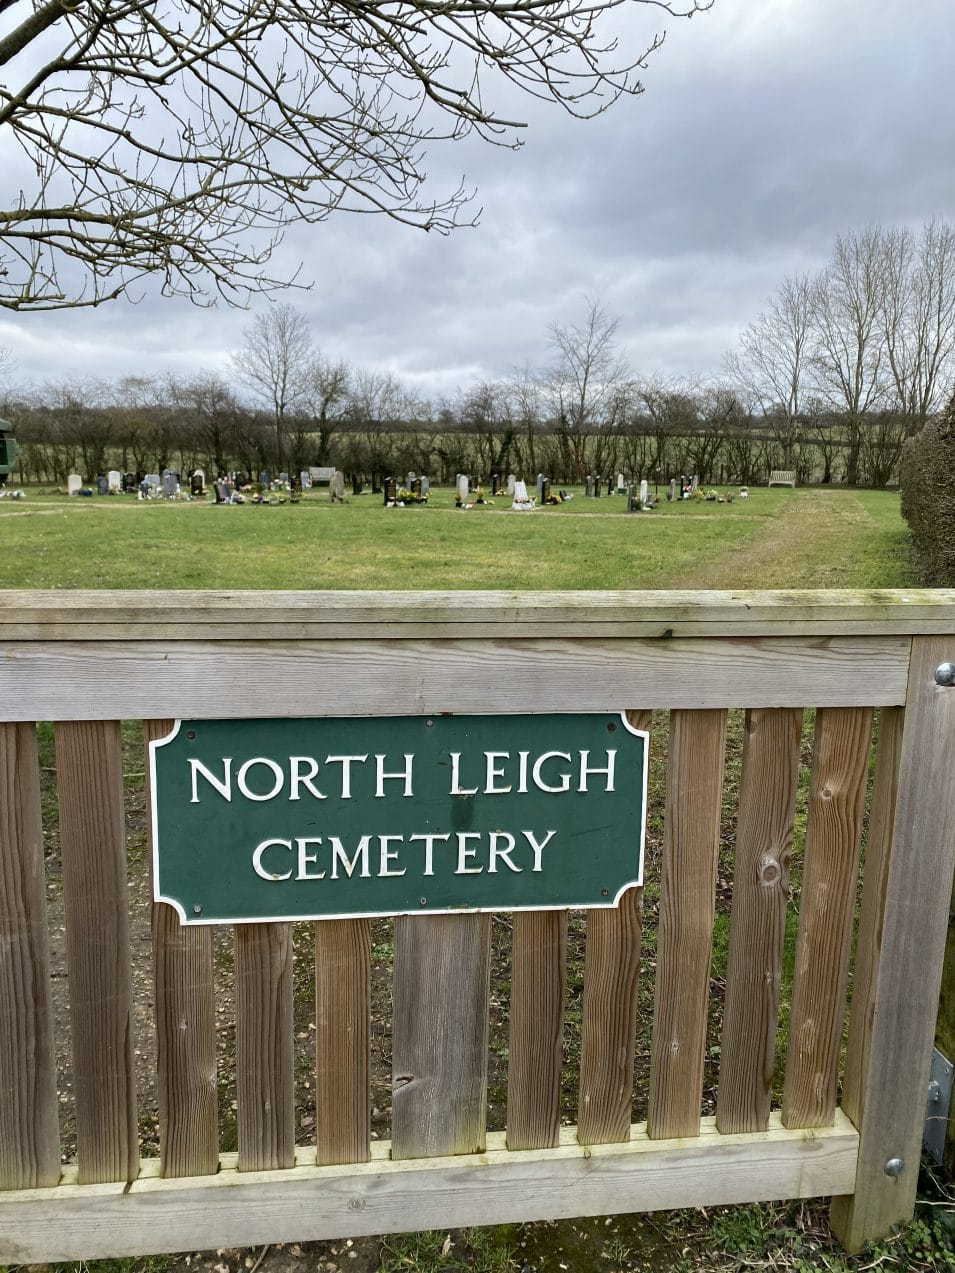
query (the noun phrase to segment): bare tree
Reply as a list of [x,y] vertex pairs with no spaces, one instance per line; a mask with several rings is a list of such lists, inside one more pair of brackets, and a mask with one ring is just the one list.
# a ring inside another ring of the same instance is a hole
[[846,437],[844,480],[851,486],[859,482],[864,429],[868,413],[882,404],[885,395],[884,356],[881,323],[883,288],[882,232],[872,227],[860,232],[851,232],[837,238],[831,263],[818,279],[815,294],[813,363],[819,392],[826,402],[842,415]]
[[890,229],[882,233],[883,284],[882,305],[882,327],[886,359],[895,393],[897,408],[904,420],[905,432],[911,434],[921,429],[930,413],[943,405],[943,397],[949,390],[950,371],[955,353],[955,227],[934,220],[925,225],[918,240],[909,228]]
[[767,425],[779,445],[779,463],[772,467],[795,468],[795,452],[798,441],[803,396],[809,380],[815,289],[810,276],[785,278],[766,311],[744,329],[740,337],[739,349],[727,357],[727,370],[738,386],[755,397],[760,406]]
[[[21,154],[23,189],[0,209],[0,304],[17,310],[92,305],[120,295],[146,275],[159,275],[164,292],[232,297],[276,282],[263,269],[284,227],[296,221],[318,222],[337,209],[382,213],[414,226],[444,232],[456,225],[469,196],[461,187],[432,197],[424,190],[426,145],[475,133],[492,143],[513,145],[518,122],[493,109],[489,89],[502,80],[584,117],[600,113],[622,94],[642,93],[639,70],[662,36],[625,51],[618,48],[611,25],[619,0],[369,0],[357,6],[345,0],[218,0],[2,0],[0,34],[0,138],[6,138],[6,169]],[[685,17],[708,5],[699,1],[629,0]]]
[[310,328],[305,316],[288,304],[279,304],[256,316],[245,332],[243,347],[232,355],[232,363],[238,379],[260,400],[268,405],[274,421],[276,464],[281,468],[285,459],[285,436],[286,416],[304,403],[308,392],[310,370],[314,361]]
[[620,390],[628,378],[627,368],[618,353],[615,338],[620,318],[608,314],[595,298],[587,298],[584,319],[578,324],[551,324],[548,330],[548,340],[557,358],[547,378],[565,475],[576,480],[582,475],[587,438],[595,428],[609,429],[617,422],[622,404]]
[[[343,360],[329,359],[319,353],[312,358],[305,375],[304,397],[310,413],[312,430],[317,426],[318,438],[316,462],[321,465],[327,465],[329,461],[330,440],[344,413],[347,402],[351,373],[348,364]],[[294,442],[299,452],[304,446],[304,439],[295,438]]]

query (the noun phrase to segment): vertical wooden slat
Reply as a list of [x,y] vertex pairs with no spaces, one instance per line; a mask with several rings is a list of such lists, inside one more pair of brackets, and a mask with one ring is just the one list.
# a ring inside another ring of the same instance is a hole
[[[182,926],[173,908],[164,903],[152,905],[152,926],[157,1044],[157,1084],[160,1124],[160,1151],[162,1175],[172,1178],[216,1173],[218,1166],[218,1139],[216,1082],[216,1052],[212,933],[210,928]],[[173,728],[173,721],[146,721],[144,725],[146,743],[165,736]],[[150,859],[152,863],[152,833],[150,828]]]
[[138,1173],[137,1117],[132,1034],[132,1007],[120,722],[60,722],[54,727],[56,750],[76,1109],[78,1171],[80,1184],[134,1179]]
[[[626,1141],[630,1134],[642,920],[643,888],[628,890],[614,910],[590,910],[587,916],[578,1123],[578,1141],[585,1145]],[[629,711],[628,720],[635,729],[649,731],[652,723],[651,711]]]
[[0,1041],[0,1189],[23,1189],[57,1184],[60,1172],[56,1083],[48,955],[44,863],[37,741],[35,725],[0,723]]
[[[839,1238],[851,1252],[883,1236],[913,1215],[935,1021],[949,913],[955,849],[955,688],[936,685],[933,672],[942,663],[955,661],[955,637],[915,637],[913,641],[902,740],[892,848],[873,956],[874,964],[860,1026],[867,1033],[865,1073],[856,1098],[860,1143],[855,1194],[832,1202],[832,1224]],[[896,1157],[904,1164],[899,1175],[886,1175],[885,1164]]]
[[653,1034],[647,1130],[652,1139],[698,1135],[701,1115],[703,1074],[720,824],[726,712],[721,710],[682,710],[671,713]]
[[558,1145],[560,1125],[560,1098],[568,917],[566,911],[515,913],[513,925],[507,1103],[507,1147],[514,1150],[546,1148]]
[[237,1125],[238,1169],[242,1171],[292,1167],[295,1149],[292,930],[289,924],[236,925],[235,939]]
[[801,889],[788,1053],[782,1101],[782,1121],[787,1128],[830,1126],[834,1120],[839,1057],[843,1028],[847,981],[872,724],[872,710],[861,708],[827,708],[817,711],[803,876]]
[[395,931],[392,1155],[398,1159],[483,1152],[486,1134],[488,1015],[490,951],[490,915],[469,914],[396,919]]
[[877,757],[870,812],[852,989],[850,1020],[842,1088],[841,1108],[857,1126],[861,1122],[876,990],[875,975],[878,961],[896,808],[904,716],[903,708],[883,708],[880,714]]
[[318,1165],[366,1161],[370,1156],[370,990],[371,948],[369,920],[327,920],[315,924],[316,1002],[316,1140]]
[[770,1113],[783,952],[789,895],[789,863],[793,835],[803,712],[796,709],[764,709],[747,712],[744,733],[730,935],[724,1009],[716,1125],[723,1134],[766,1130]]

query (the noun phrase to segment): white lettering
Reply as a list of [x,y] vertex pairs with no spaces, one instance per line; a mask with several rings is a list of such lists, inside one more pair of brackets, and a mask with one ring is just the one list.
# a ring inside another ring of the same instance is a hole
[[534,864],[532,868],[533,873],[542,871],[541,862],[541,858],[543,850],[550,841],[556,834],[556,829],[548,831],[545,839],[539,843],[536,838],[534,832],[525,830],[522,833],[527,840],[534,854]]
[[606,753],[607,757],[607,768],[589,767],[588,762],[590,754],[589,750],[580,750],[579,788],[577,789],[581,792],[588,792],[587,780],[590,775],[606,774],[607,780],[605,791],[609,793],[614,793],[614,777],[616,750],[608,749]]
[[280,846],[291,852],[292,844],[290,840],[270,839],[260,843],[253,852],[252,861],[253,869],[257,875],[268,881],[288,880],[292,873],[291,869],[284,874],[268,871],[264,868],[262,859],[265,851],[273,846]]
[[457,832],[458,854],[458,863],[454,873],[458,874],[471,873],[483,873],[483,866],[466,866],[467,862],[476,857],[477,850],[468,848],[467,841],[475,839],[480,840],[482,836],[482,832]]
[[389,772],[384,771],[384,764],[387,759],[386,755],[379,754],[375,756],[376,764],[376,798],[384,798],[385,793],[383,785],[385,780],[403,780],[405,785],[403,795],[410,798],[413,794],[412,789],[412,772],[414,756],[408,753],[404,754],[405,767],[403,771]]
[[[275,761],[268,758],[261,757],[248,759],[239,769],[237,775],[237,783],[240,791],[248,799],[259,802],[263,802],[273,799],[281,790],[284,784],[284,774],[282,769]],[[264,766],[272,772],[275,781],[271,790],[264,793],[258,794],[249,789],[246,779],[249,771],[252,767],[260,765]]]
[[461,752],[450,752],[452,767],[450,794],[453,796],[472,795],[477,793],[477,788],[466,789],[462,789],[460,785],[460,764]]
[[[491,831],[489,835],[489,860],[488,873],[497,873],[497,858],[503,860],[510,870],[520,874],[523,868],[515,864],[509,856],[515,845],[515,837],[508,832]],[[498,840],[506,841],[506,845],[503,849],[498,847]]]
[[325,872],[311,872],[307,870],[308,865],[317,865],[317,854],[310,854],[306,852],[306,846],[322,844],[322,837],[297,837],[296,842],[298,853],[298,868],[295,880],[325,879]]
[[495,786],[494,781],[505,777],[505,770],[495,765],[495,759],[509,759],[510,752],[485,752],[486,770],[485,794],[508,794],[512,789],[511,785],[501,786]]
[[342,764],[342,776],[341,799],[351,799],[351,763],[367,761],[367,755],[338,755],[334,756],[326,756],[325,765]]
[[389,850],[387,846],[389,842],[396,841],[400,842],[404,839],[402,835],[379,835],[380,857],[378,877],[402,876],[407,873],[405,869],[397,870],[388,870],[388,864],[397,860],[397,853]]
[[566,753],[553,751],[544,753],[538,757],[533,766],[532,775],[534,783],[540,790],[555,793],[569,791],[571,776],[569,771],[557,775],[561,785],[553,786],[545,783],[541,775],[541,770],[545,762],[553,758],[562,759],[570,763],[572,757]]
[[435,841],[448,841],[451,833],[416,833],[409,837],[409,841],[425,841],[425,868],[423,872],[423,876],[433,876],[433,847]]
[[527,779],[528,781],[528,765],[529,751],[519,751],[519,778],[518,793],[525,794],[528,792]]
[[370,835],[363,835],[352,859],[348,859],[340,837],[330,835],[329,840],[332,850],[331,879],[339,879],[337,868],[340,863],[347,877],[351,879],[360,857],[361,865],[360,877],[365,878],[370,877],[369,864],[369,853]]
[[[317,775],[319,771],[319,764],[313,757],[297,756],[289,756],[290,772],[290,800],[300,800],[299,787],[304,786],[312,796],[318,799],[328,798],[314,786],[312,781]],[[301,770],[303,766],[307,766],[310,771],[306,774],[302,774]]]
[[197,791],[197,775],[201,771],[202,775],[219,793],[227,801],[231,801],[231,772],[232,758],[223,758],[223,780],[221,784],[214,774],[200,761],[194,758],[189,758],[188,762],[192,772],[192,792],[191,803],[199,803],[199,797]]

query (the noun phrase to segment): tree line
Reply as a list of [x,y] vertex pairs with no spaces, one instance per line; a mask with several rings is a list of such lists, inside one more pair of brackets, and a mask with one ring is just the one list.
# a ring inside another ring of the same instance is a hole
[[125,377],[107,383],[56,382],[7,394],[1,412],[16,423],[21,448],[19,480],[62,483],[75,470],[88,479],[114,465],[125,471],[202,468],[207,474],[233,469],[295,473],[311,465],[332,465],[357,476],[426,472],[440,483],[459,473],[533,475],[542,470],[557,482],[578,483],[588,474],[624,473],[658,480],[693,472],[705,483],[758,483],[773,469],[793,470],[798,481],[881,487],[896,482],[902,443],[939,410],[950,391],[955,334],[955,229],[933,221],[920,231],[875,227],[838,237],[829,264],[819,274],[785,279],[767,308],[742,333],[717,380],[642,378],[624,361],[618,339],[620,320],[591,298],[579,321],[548,328],[549,365],[473,384],[443,402],[428,402],[389,373],[378,373],[327,356],[315,346],[306,317],[289,305],[274,305],[251,321],[227,373],[207,371],[188,377]]

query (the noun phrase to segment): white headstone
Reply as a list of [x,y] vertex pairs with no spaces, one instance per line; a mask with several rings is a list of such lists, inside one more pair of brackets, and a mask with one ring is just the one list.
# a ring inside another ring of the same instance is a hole
[[626,493],[626,485],[624,473],[617,473],[617,493]]
[[339,504],[344,503],[344,476],[342,472],[335,470],[330,482],[330,495],[333,503]]
[[648,481],[644,478],[640,484],[639,497],[641,504],[645,507],[647,503],[649,494],[648,487]]
[[469,494],[469,489],[470,485],[468,476],[463,474],[458,474],[456,481],[457,496],[462,503],[466,502]]
[[420,481],[420,492],[422,496],[426,496],[430,490],[430,479],[426,476],[421,476]]
[[507,494],[513,497],[516,483],[516,476],[512,473],[508,475],[507,482]]
[[175,498],[179,491],[179,484],[174,472],[167,470],[163,474],[162,486],[164,499]]
[[107,476],[108,488],[111,493],[118,493],[122,491],[122,476],[118,470],[109,470]]
[[516,480],[514,488],[512,509],[518,511],[528,511],[536,509],[535,501],[529,497],[527,492],[526,483],[522,480]]
[[698,488],[699,484],[699,478],[697,475],[693,475],[691,482],[691,492],[695,492]]
[[145,474],[144,480],[147,485],[157,487],[161,485],[161,480],[159,474]]
[[81,489],[83,484],[81,476],[77,474],[69,474],[67,480],[67,490],[69,495],[77,495]]
[[299,475],[300,483],[303,490],[310,489],[312,484],[311,473],[307,470],[302,470]]

